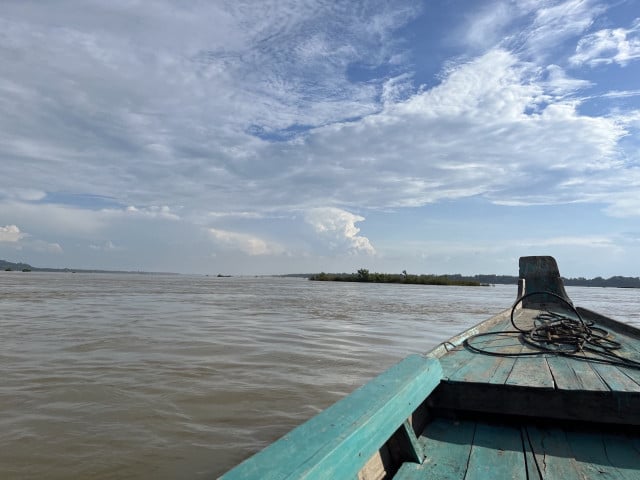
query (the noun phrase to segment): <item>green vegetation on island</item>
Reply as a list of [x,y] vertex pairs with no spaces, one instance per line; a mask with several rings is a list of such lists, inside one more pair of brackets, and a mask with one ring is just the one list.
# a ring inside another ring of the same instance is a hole
[[[326,273],[312,274],[307,277],[311,280],[325,281],[391,283],[436,285],[455,285],[470,286],[504,284],[517,285],[519,277],[510,275],[481,274],[470,276],[464,276],[460,274],[431,275],[417,275],[407,274],[406,270],[401,274],[370,273],[367,269],[361,269],[356,273]],[[616,288],[640,288],[640,277],[613,276],[607,279],[599,276],[592,279],[587,279],[583,277],[575,278],[568,278],[562,277],[565,286],[603,287]]]
[[363,282],[374,283],[393,283],[408,284],[431,285],[475,286],[481,286],[480,282],[472,280],[460,279],[454,279],[444,275],[420,275],[408,274],[405,269],[402,274],[371,273],[369,270],[363,268],[354,273],[328,274],[323,272],[319,274],[314,274],[309,277],[310,280],[319,281]]

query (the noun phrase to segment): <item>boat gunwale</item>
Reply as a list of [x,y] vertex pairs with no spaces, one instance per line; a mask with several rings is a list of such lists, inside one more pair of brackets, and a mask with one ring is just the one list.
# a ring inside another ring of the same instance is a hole
[[440,358],[449,353],[452,349],[460,347],[467,339],[479,333],[483,333],[491,327],[504,320],[506,316],[510,315],[511,308],[508,308],[495,315],[476,324],[447,340],[442,342],[435,347],[425,353],[424,356],[435,358]]
[[[483,333],[509,316],[513,307],[510,307],[472,326],[460,333],[442,342],[424,354],[424,356],[436,358],[440,358],[444,356],[452,350],[459,347],[469,338],[479,333]],[[630,324],[616,320],[594,311],[577,305],[576,310],[586,319],[607,327],[619,333],[631,336],[640,339],[640,328]],[[526,307],[527,310],[536,310],[536,308]]]

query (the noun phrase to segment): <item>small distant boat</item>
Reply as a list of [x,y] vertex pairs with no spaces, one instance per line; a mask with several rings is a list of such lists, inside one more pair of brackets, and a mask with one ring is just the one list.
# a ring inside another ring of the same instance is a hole
[[488,479],[640,479],[640,330],[580,307],[575,307],[566,293],[554,258],[540,256],[520,258],[520,276],[517,300],[512,307],[441,344],[425,355],[410,355],[393,367],[220,477],[225,480],[248,479]]

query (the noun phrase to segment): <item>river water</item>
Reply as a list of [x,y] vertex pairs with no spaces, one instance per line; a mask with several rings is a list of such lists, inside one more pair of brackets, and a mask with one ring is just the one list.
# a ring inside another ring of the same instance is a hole
[[[410,353],[423,353],[464,329],[512,305],[517,286],[453,287],[315,282],[297,278],[246,277],[228,278],[162,275],[0,272],[0,479],[213,478],[336,401]],[[637,289],[566,288],[575,303],[640,327],[640,298]]]

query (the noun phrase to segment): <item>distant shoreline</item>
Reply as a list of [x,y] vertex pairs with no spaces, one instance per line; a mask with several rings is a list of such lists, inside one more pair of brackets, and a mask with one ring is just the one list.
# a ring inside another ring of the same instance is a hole
[[[319,281],[332,281],[378,283],[418,284],[439,285],[485,286],[490,285],[517,285],[519,278],[515,276],[490,274],[492,275],[481,274],[470,276],[465,276],[458,274],[432,275],[412,275],[405,272],[401,274],[370,273],[364,268],[355,273],[324,273],[307,275],[310,280]],[[640,288],[640,278],[636,277],[613,276],[609,278],[596,277],[591,279],[581,278],[569,278],[561,277],[565,286],[570,286],[613,288]]]
[[166,272],[129,271],[123,270],[82,269],[68,268],[48,268],[34,267],[26,263],[17,263],[0,260],[0,272],[40,272],[63,273],[88,273],[133,274],[140,274],[179,275],[178,273]]
[[347,274],[331,274],[321,273],[310,276],[308,280],[317,281],[359,282],[368,283],[388,283],[405,284],[428,285],[457,286],[487,286],[475,280],[459,279],[452,279],[445,275],[411,275],[406,273],[406,271],[401,274],[370,273],[367,269],[360,269],[357,273]]
[[[283,277],[290,277],[305,278],[316,281],[331,281],[380,283],[447,285],[478,286],[503,284],[508,285],[517,285],[518,277],[509,275],[481,274],[466,276],[460,274],[428,275],[421,274],[419,275],[409,274],[405,271],[401,274],[370,273],[367,269],[361,269],[354,273],[310,273],[288,274],[254,275],[248,276]],[[170,272],[160,272],[94,269],[50,268],[33,267],[29,264],[20,262],[9,262],[5,260],[0,260],[0,274],[4,271],[27,272],[82,273],[165,275],[181,275],[180,273]],[[618,288],[640,288],[640,277],[613,276],[608,278],[598,277],[590,279],[561,277],[565,286],[599,287]],[[227,277],[228,275],[217,274],[221,277]],[[206,276],[216,276],[214,273]]]

